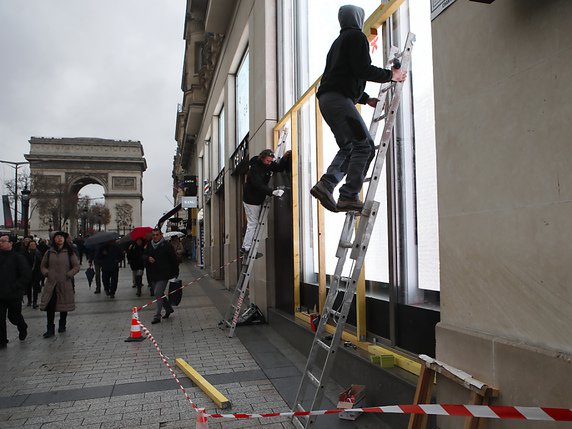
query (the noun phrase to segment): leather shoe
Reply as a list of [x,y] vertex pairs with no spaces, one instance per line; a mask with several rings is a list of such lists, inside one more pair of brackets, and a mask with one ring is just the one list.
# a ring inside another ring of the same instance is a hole
[[27,336],[27,327],[19,331],[19,338],[22,342]]
[[339,211],[336,205],[336,201],[333,197],[332,193],[322,181],[318,181],[315,186],[311,188],[310,192],[312,196],[319,200],[323,207],[332,212],[337,212]]
[[175,312],[174,311],[173,309],[168,309],[170,310],[166,310],[165,314],[161,317],[164,319],[168,319],[171,314]]
[[361,212],[363,208],[364,204],[363,202],[356,198],[357,199],[348,199],[341,197],[340,197],[338,201],[337,206],[338,211],[342,211],[345,212],[350,211],[354,211]]
[[160,323],[161,321],[161,319],[155,318],[154,318],[151,323],[154,324]]

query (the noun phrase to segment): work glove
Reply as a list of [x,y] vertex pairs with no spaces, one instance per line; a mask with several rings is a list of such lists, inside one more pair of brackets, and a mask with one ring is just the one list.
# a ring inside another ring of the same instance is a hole
[[272,192],[272,194],[273,196],[280,197],[284,194],[284,190],[278,189],[277,189]]

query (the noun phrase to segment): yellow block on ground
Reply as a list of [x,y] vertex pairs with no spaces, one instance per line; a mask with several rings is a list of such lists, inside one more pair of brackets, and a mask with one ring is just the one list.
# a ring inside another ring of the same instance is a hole
[[369,353],[375,355],[393,355],[395,360],[395,365],[405,370],[414,374],[419,375],[421,368],[421,364],[412,360],[389,349],[376,345],[370,345],[368,348]]
[[205,394],[211,398],[218,408],[222,409],[231,408],[231,402],[193,368],[181,358],[177,358],[175,362],[179,369],[197,385]]

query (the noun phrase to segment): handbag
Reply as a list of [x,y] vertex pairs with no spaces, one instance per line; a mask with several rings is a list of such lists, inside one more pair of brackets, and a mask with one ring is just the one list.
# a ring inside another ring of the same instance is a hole
[[176,279],[169,281],[169,300],[170,304],[174,306],[178,306],[181,301],[182,297],[182,281],[179,279]]

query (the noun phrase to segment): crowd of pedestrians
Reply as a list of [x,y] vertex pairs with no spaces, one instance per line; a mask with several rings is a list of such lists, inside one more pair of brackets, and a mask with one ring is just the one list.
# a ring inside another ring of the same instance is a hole
[[29,236],[18,240],[12,235],[0,233],[0,349],[6,348],[9,341],[7,337],[7,320],[18,328],[19,340],[24,341],[28,335],[28,327],[22,314],[23,305],[46,312],[46,330],[43,334],[43,338],[51,338],[56,334],[55,318],[59,312],[57,333],[66,333],[68,321],[68,312],[75,310],[75,276],[79,272],[85,255],[89,267],[93,268],[96,285],[94,294],[100,294],[102,285],[106,296],[113,300],[118,287],[119,269],[126,257],[132,273],[132,287],[136,289],[136,296],[140,297],[142,293],[144,273],[146,272],[150,295],[157,299],[156,308],[152,323],[157,323],[169,317],[174,311],[168,299],[162,299],[170,280],[178,277],[180,264],[184,258],[185,253],[178,237],[174,236],[171,241],[166,240],[160,230],[155,229],[145,238],[138,238],[134,241],[124,241],[121,245],[114,241],[109,241],[93,247],[86,247],[81,237],[74,240],[65,232],[55,231],[48,241]]

